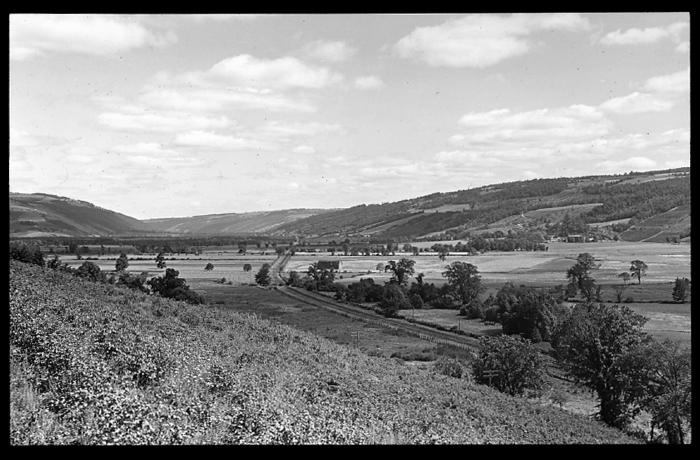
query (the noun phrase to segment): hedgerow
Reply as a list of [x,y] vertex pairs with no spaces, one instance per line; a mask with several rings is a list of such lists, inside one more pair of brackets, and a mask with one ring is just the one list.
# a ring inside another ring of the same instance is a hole
[[10,266],[10,434],[11,444],[187,444],[466,443],[587,443],[634,442],[619,431],[602,426],[598,422],[553,408],[540,407],[464,380],[398,364],[394,359],[367,356],[359,351],[304,332],[249,315],[157,297],[115,285],[91,282],[62,272],[11,261]]

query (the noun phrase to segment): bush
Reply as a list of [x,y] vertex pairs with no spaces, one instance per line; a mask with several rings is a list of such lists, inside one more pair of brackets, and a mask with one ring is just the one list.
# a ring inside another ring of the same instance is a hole
[[423,299],[419,295],[415,294],[414,294],[409,297],[409,298],[412,308],[417,309],[422,309],[424,305]]
[[145,292],[149,291],[148,287],[145,283],[148,278],[148,272],[143,272],[139,275],[133,275],[129,273],[124,273],[120,274],[118,279],[117,284],[123,285],[129,288]]
[[102,273],[100,267],[94,263],[89,261],[85,261],[77,270],[76,274],[80,277],[85,278],[92,281],[101,281],[106,279],[104,273]]
[[259,271],[255,274],[255,280],[258,285],[264,286],[268,286],[271,282],[270,270],[268,265],[264,264]]
[[506,283],[498,292],[494,301],[499,308],[499,321],[502,325],[504,334],[519,334],[535,342],[551,340],[552,334],[561,317],[565,314],[566,310],[553,295],[544,290],[523,286],[516,287],[511,283]]
[[457,378],[461,378],[463,374],[463,370],[461,365],[458,360],[451,358],[441,356],[435,363],[433,367],[434,371],[442,375]]
[[481,337],[479,352],[472,364],[474,377],[477,383],[490,385],[502,392],[514,395],[521,395],[527,392],[538,394],[542,389],[544,382],[545,364],[539,353],[528,340],[514,336],[503,335],[492,337]]
[[690,281],[686,278],[676,278],[672,294],[674,301],[682,303],[686,301],[687,296],[690,285]]
[[410,309],[411,305],[403,289],[399,285],[392,283],[385,285],[383,296],[379,305],[383,315],[387,317],[391,317],[396,316],[397,311],[403,309]]
[[192,304],[202,304],[206,302],[202,295],[190,290],[185,279],[179,278],[179,271],[167,267],[165,274],[160,277],[155,277],[147,282],[153,291],[164,297],[171,298],[178,300],[182,300]]
[[39,247],[35,245],[27,245],[23,243],[10,243],[10,257],[13,259],[32,264],[38,265],[43,267],[45,265],[44,256]]
[[484,304],[478,297],[471,300],[468,304],[464,305],[460,309],[460,315],[464,316],[468,319],[484,319]]

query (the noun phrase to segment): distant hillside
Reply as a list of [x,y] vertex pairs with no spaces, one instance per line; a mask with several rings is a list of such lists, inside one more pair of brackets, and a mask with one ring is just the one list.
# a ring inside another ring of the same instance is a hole
[[321,214],[330,211],[323,209],[290,209],[275,211],[240,213],[217,214],[178,218],[147,219],[142,222],[149,230],[167,233],[210,235],[225,234],[235,234],[264,233],[269,232],[282,225],[312,216]]
[[675,239],[680,240],[690,236],[691,223],[690,218],[690,204],[674,207],[671,210],[661,213],[637,223],[620,235],[620,238],[626,241],[665,242]]
[[[578,218],[586,224],[598,227],[614,224],[628,226],[676,208],[690,212],[690,168],[679,168],[673,170],[638,172],[616,175],[543,179],[497,184],[466,190],[436,194],[390,203],[358,206],[317,215],[279,226],[274,232],[280,234],[328,237],[414,238],[427,236],[462,237],[468,233],[521,228],[542,230],[567,218]],[[675,216],[689,225],[689,219],[683,220],[683,216]]]
[[577,415],[503,394],[491,388],[382,357],[374,357],[307,332],[214,306],[190,305],[105,284],[94,283],[63,273],[11,261],[9,279],[9,439],[13,445],[40,444],[436,444],[580,444],[637,443],[638,441],[585,415]]
[[90,203],[63,197],[39,193],[33,194],[10,193],[9,199],[10,209],[10,237],[70,236],[99,236],[121,234],[127,234],[144,231],[145,227],[139,220],[113,211],[98,207]]

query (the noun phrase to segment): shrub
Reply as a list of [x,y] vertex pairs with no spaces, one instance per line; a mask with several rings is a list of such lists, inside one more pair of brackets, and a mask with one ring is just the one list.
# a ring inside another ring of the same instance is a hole
[[424,305],[423,299],[417,294],[412,294],[409,298],[412,308],[417,309],[422,309]]
[[192,304],[202,304],[206,302],[202,295],[190,290],[185,279],[179,278],[179,271],[167,267],[164,275],[160,277],[155,277],[149,280],[148,283],[152,290],[164,297],[171,298],[178,300],[182,300]]
[[528,340],[515,336],[501,335],[503,336],[481,337],[478,355],[472,363],[474,377],[477,383],[490,385],[502,392],[514,395],[519,395],[529,392],[537,394],[542,389],[544,382],[545,363],[539,353]]
[[484,318],[484,304],[478,297],[473,299],[467,304],[463,305],[460,309],[460,315],[466,316],[467,319],[480,319]]
[[129,273],[121,273],[118,279],[117,284],[123,285],[129,288],[145,292],[149,291],[148,287],[145,283],[148,278],[148,272],[143,272],[139,275],[133,275]]
[[405,309],[410,309],[411,305],[403,289],[399,285],[392,283],[385,285],[383,296],[379,305],[383,315],[387,317],[391,317],[395,316],[398,310]]
[[13,259],[32,264],[38,265],[43,267],[45,265],[44,256],[37,245],[29,245],[22,243],[10,243],[10,257]]
[[690,286],[690,281],[686,278],[676,278],[672,294],[673,298],[676,302],[685,303],[687,296],[687,292]]
[[444,356],[441,356],[435,363],[433,367],[434,371],[442,375],[457,378],[461,378],[463,374],[463,370],[461,365],[458,360]]
[[554,296],[544,290],[523,286],[516,287],[511,283],[506,283],[497,294],[494,302],[499,308],[499,320],[502,325],[504,334],[519,334],[536,342],[543,341],[550,341],[554,329],[558,323],[560,318],[565,314],[566,310]]
[[94,263],[89,261],[85,261],[77,270],[76,274],[81,277],[88,279],[92,281],[100,281],[105,279],[105,275],[101,271],[100,267]]

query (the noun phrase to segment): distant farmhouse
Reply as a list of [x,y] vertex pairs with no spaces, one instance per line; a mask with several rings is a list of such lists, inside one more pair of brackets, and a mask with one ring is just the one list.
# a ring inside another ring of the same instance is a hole
[[340,271],[342,266],[342,262],[339,260],[319,260],[317,263],[317,267],[320,269],[325,269],[329,270]]
[[586,241],[585,236],[581,234],[568,234],[566,238],[566,242],[569,243],[582,243]]

